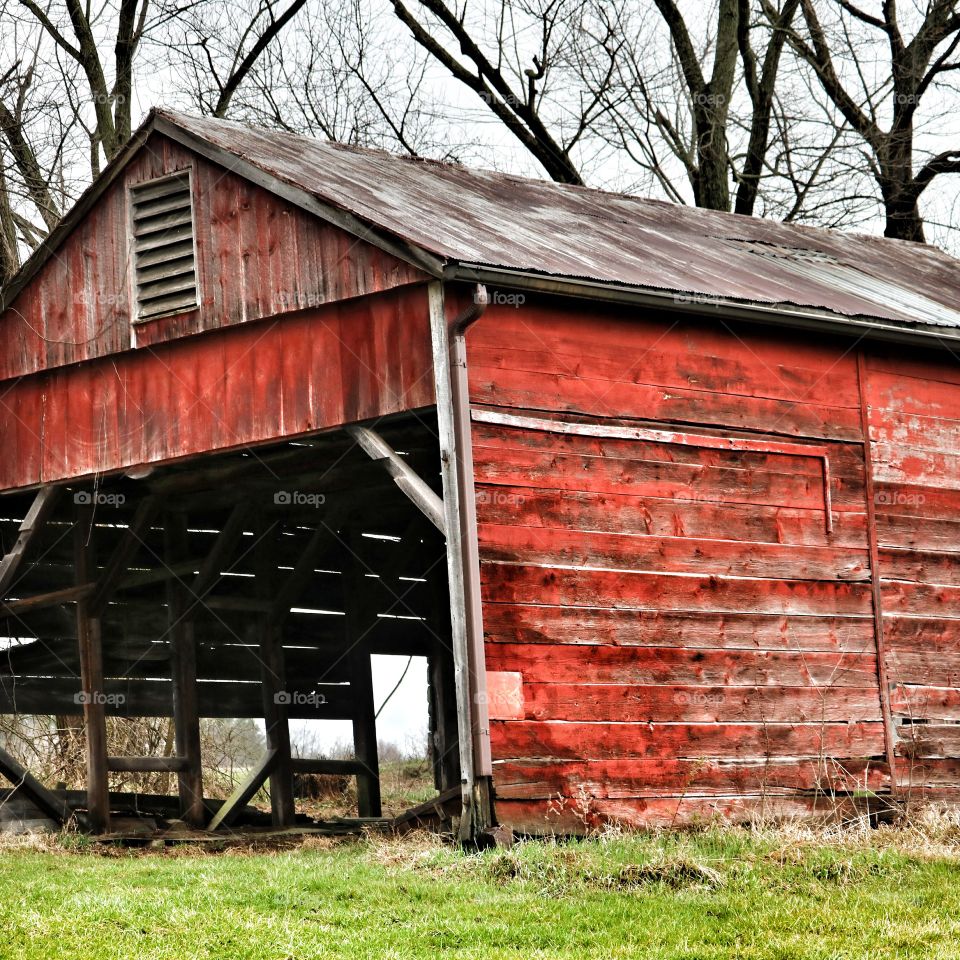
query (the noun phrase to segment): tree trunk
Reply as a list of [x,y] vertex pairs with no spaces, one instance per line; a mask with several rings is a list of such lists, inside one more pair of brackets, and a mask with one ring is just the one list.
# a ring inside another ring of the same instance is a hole
[[19,269],[19,258],[17,246],[17,233],[10,201],[5,171],[0,163],[0,290]]
[[918,201],[919,197],[914,181],[913,160],[912,155],[913,131],[909,128],[889,134],[878,159],[880,168],[878,180],[884,207],[886,237],[925,243],[923,219],[920,214]]

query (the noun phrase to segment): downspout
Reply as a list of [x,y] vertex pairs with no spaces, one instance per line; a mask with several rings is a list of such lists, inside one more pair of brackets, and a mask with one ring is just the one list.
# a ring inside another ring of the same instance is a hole
[[[466,332],[485,312],[489,302],[486,286],[478,283],[474,289],[473,301],[450,323],[449,340],[453,407],[458,455],[457,465],[461,489],[465,495],[460,517],[467,605],[467,635],[470,649],[471,683],[473,694],[473,724],[475,776],[479,778],[492,778],[492,769],[480,579],[480,565],[478,544],[474,469],[472,453],[472,437],[466,341]],[[489,792],[485,803],[489,809]]]
[[473,304],[452,322],[447,321],[443,283],[436,280],[427,287],[435,374],[451,615],[451,632],[458,713],[458,742],[460,755],[462,810],[459,835],[462,842],[474,841],[491,825],[490,788],[491,765],[483,663],[483,642],[470,423],[466,376],[465,329],[481,315],[486,305],[486,290],[479,286]]

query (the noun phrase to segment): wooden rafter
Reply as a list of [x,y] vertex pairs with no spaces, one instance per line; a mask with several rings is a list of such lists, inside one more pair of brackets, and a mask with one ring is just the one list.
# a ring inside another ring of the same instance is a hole
[[12,783],[44,814],[60,824],[65,823],[71,815],[71,811],[67,804],[41,783],[7,751],[0,746],[0,773]]
[[395,484],[442,533],[446,533],[446,525],[442,498],[398,455],[382,436],[372,429],[361,426],[348,426],[347,431],[370,458],[379,463],[393,479]]
[[147,496],[138,506],[127,528],[108,559],[105,566],[97,580],[95,590],[88,603],[88,611],[91,616],[100,616],[103,612],[120,583],[132,559],[143,542],[144,535],[155,518],[161,505],[161,499],[155,496]]
[[35,543],[60,496],[63,488],[53,485],[48,485],[39,490],[28,513],[20,525],[17,539],[10,551],[0,560],[0,598],[5,597],[14,581],[30,549]]
[[272,772],[277,760],[277,749],[268,749],[259,762],[253,767],[245,780],[241,782],[211,820],[207,830],[214,831],[223,826],[229,826],[235,819],[241,810],[263,785]]

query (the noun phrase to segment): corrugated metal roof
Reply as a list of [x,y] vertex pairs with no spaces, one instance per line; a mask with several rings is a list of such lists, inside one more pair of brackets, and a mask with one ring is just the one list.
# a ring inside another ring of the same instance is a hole
[[[271,182],[288,187],[373,229],[373,242],[386,237],[444,264],[449,276],[453,265],[465,265],[743,304],[824,311],[841,318],[865,318],[928,333],[960,330],[960,262],[932,246],[789,224],[435,162],[407,158],[224,121],[159,110],[152,113],[124,153],[127,159],[156,128],[201,151],[211,151],[218,162],[261,172]],[[97,197],[97,183],[66,218],[53,247]],[[44,257],[41,252],[4,292],[19,290]],[[121,157],[100,179],[105,184],[125,160]]]
[[398,157],[385,152],[346,147],[299,136],[163,111],[160,115],[177,126],[303,190],[445,260],[747,302],[825,309],[844,316],[864,316],[901,323],[960,328],[960,263],[933,246],[794,225],[446,164]]

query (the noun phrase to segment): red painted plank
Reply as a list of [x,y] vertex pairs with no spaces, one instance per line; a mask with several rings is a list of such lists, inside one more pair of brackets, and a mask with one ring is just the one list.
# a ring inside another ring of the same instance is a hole
[[862,805],[829,796],[793,797],[771,796],[760,794],[723,797],[700,797],[694,796],[625,798],[613,800],[596,800],[587,796],[555,797],[546,802],[542,800],[527,801],[507,799],[497,804],[498,820],[519,833],[549,836],[555,834],[573,835],[592,833],[608,824],[629,828],[668,828],[703,825],[718,822],[743,823],[756,822],[765,823],[787,819],[808,819],[812,816],[832,821],[848,821],[864,813]]
[[691,794],[781,794],[805,790],[842,791],[870,789],[881,790],[889,787],[889,774],[884,764],[866,760],[788,759],[719,760],[645,759],[632,758],[628,760],[560,760],[500,761],[494,764],[494,782],[498,799],[547,799],[558,796],[576,797],[584,792],[598,799],[620,799],[644,796]]
[[960,721],[960,689],[927,685],[912,685],[897,683],[891,692],[891,708],[896,714],[911,719]]
[[[792,724],[788,723],[685,724],[681,723],[663,724],[555,722],[492,720],[491,741],[494,759],[501,760],[520,758],[591,759],[739,757],[879,757],[883,751],[883,731],[880,722]],[[958,724],[954,737],[960,744],[960,728]]]
[[826,616],[796,617],[749,613],[733,614],[620,610],[530,605],[485,604],[484,623],[487,643],[552,644],[630,646],[766,650],[874,652],[873,623],[870,619],[833,618]]
[[498,716],[499,719],[641,722],[743,722],[747,721],[794,722],[881,720],[879,696],[876,687],[853,688],[836,686],[822,687],[777,685],[772,687],[708,686],[663,683],[654,685],[572,682],[568,683],[527,683],[522,686],[522,712],[520,717]]
[[752,544],[736,540],[663,537],[606,533],[602,534],[556,529],[485,523],[479,529],[480,551],[482,560],[611,568],[643,571],[695,572],[752,577],[822,580],[864,580],[869,578],[868,551],[796,545]]
[[[562,454],[551,451],[511,449],[505,453],[501,448],[474,444],[474,460],[478,481],[482,483],[555,490],[568,490],[698,502],[744,503],[824,510],[824,485],[819,471],[814,475],[679,463],[660,461]],[[863,511],[862,492],[858,499],[845,487],[843,495],[833,508]]]
[[761,430],[765,432],[792,436],[852,441],[860,440],[860,415],[855,409],[841,408],[826,409],[822,406],[717,394],[706,391],[587,380],[552,372],[517,372],[471,367],[471,397],[475,402],[524,409],[550,409],[567,413],[606,417],[627,417]]
[[553,605],[665,610],[699,610],[719,612],[747,611],[786,614],[870,615],[871,606],[870,588],[862,583],[795,580],[750,580],[709,576],[553,568],[487,562],[480,567],[484,602],[513,603],[539,603]]
[[566,527],[579,530],[659,536],[716,538],[718,531],[725,533],[732,539],[755,542],[808,544],[863,548],[865,544],[864,514],[841,511],[834,514],[834,531],[829,534],[825,531],[823,509],[796,509],[788,505],[780,507],[644,498],[586,492],[537,490],[532,488],[480,484],[475,492],[479,523],[514,523],[519,526]]
[[499,643],[486,645],[487,670],[521,672],[526,683],[689,684],[719,686],[814,686],[826,689],[837,687],[866,688],[876,681],[876,660],[873,653],[820,653],[785,651],[711,650],[664,647],[608,647],[581,645],[512,644]]
[[927,723],[903,724],[899,727],[900,738],[897,746],[897,755],[917,759],[936,758],[960,758],[960,724],[952,723],[941,724]]

